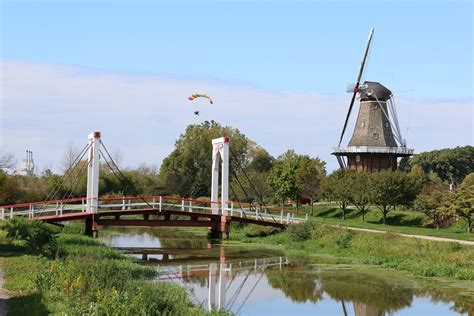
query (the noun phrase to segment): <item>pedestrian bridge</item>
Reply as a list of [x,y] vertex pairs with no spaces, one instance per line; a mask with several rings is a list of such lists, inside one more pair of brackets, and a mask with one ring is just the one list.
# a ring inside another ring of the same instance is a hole
[[[89,141],[75,160],[77,163],[72,166],[71,174],[83,157],[87,154],[87,196],[79,198],[65,198],[54,200],[49,197],[54,197],[61,187],[56,188],[45,201],[11,205],[0,206],[0,219],[6,220],[19,216],[59,225],[65,222],[76,220],[85,220],[87,234],[96,235],[98,226],[164,226],[187,227],[208,227],[214,237],[229,236],[231,221],[258,225],[284,228],[289,224],[305,222],[308,216],[292,210],[267,207],[261,198],[258,203],[242,203],[241,201],[229,199],[229,149],[230,138],[224,137],[212,140],[212,163],[211,196],[209,200],[200,200],[183,197],[157,196],[143,196],[99,197],[99,186],[100,158],[104,159],[107,165],[120,181],[124,179],[123,175],[109,154],[101,139],[101,132],[94,132],[89,135]],[[76,174],[75,181],[77,182],[81,179]],[[86,171],[84,167],[79,173]],[[66,170],[64,178],[68,175]]]

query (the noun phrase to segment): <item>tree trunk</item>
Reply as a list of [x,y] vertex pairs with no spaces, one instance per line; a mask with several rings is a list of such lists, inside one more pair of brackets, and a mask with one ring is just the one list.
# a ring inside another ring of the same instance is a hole
[[342,220],[345,220],[345,216],[346,204],[344,201],[342,204],[342,213],[341,217],[342,215]]
[[467,232],[468,234],[472,233],[472,220],[469,216],[467,219],[468,223],[467,228]]
[[296,210],[298,213],[299,209],[299,201],[297,198],[296,205]]
[[313,203],[314,203],[312,198],[311,200],[311,216],[314,216],[314,207]]
[[383,225],[387,224],[386,223],[387,212],[385,208],[383,210]]
[[361,213],[362,221],[363,222],[365,222],[365,211],[364,209]]

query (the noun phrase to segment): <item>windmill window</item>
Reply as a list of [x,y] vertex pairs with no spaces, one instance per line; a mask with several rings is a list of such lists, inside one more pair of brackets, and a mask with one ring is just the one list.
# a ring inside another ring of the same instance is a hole
[[361,127],[365,127],[365,122],[364,120],[361,124]]
[[389,123],[387,121],[385,124],[385,127],[389,127]]
[[357,155],[355,156],[356,162],[360,162],[360,155]]
[[377,133],[373,133],[373,139],[379,139],[379,134]]
[[373,109],[376,110],[378,109],[378,105],[377,104],[373,104]]

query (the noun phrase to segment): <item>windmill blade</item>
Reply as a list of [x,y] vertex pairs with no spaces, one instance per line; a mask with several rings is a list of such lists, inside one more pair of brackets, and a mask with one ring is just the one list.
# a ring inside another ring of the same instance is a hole
[[371,43],[374,31],[373,27],[369,33],[368,41],[366,47],[365,52],[363,58],[361,62],[361,66],[359,70],[356,83],[354,87],[353,94],[348,111],[346,117],[342,132],[340,138],[338,146],[340,146],[344,135],[353,106],[357,92],[359,92],[359,87],[365,66]]

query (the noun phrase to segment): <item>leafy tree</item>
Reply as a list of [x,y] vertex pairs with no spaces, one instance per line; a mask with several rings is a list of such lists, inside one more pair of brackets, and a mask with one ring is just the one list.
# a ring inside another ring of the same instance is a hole
[[365,221],[365,214],[367,214],[369,210],[370,202],[370,193],[369,188],[370,180],[370,174],[365,172],[352,172],[347,175],[353,177],[353,181],[350,181],[353,185],[349,188],[351,193],[350,202],[355,205],[361,215],[361,221]]
[[465,146],[463,147],[459,147],[439,150],[435,150],[418,154],[408,159],[403,160],[400,164],[401,170],[409,171],[414,165],[418,165],[422,167],[425,173],[429,173],[431,171],[435,172],[443,181],[450,181],[454,180],[458,182],[461,182],[467,174],[474,172],[474,146]]
[[377,206],[380,210],[383,216],[383,224],[386,224],[387,214],[398,205],[410,205],[414,200],[419,192],[421,184],[417,178],[404,172],[387,170],[389,171],[383,171],[371,174],[370,179],[370,184],[369,186],[371,203]]
[[354,184],[354,177],[350,176],[351,171],[343,169],[338,169],[326,178],[324,188],[324,192],[325,196],[332,200],[338,201],[340,205],[342,212],[341,216],[343,220],[345,219],[347,207],[352,199],[352,187]]
[[467,233],[471,233],[473,227],[474,205],[474,185],[472,179],[473,178],[471,175],[465,179],[458,190],[454,194],[452,206],[453,211],[459,216],[464,218],[466,222],[467,226]]
[[289,150],[284,154],[280,156],[274,164],[268,176],[267,182],[269,186],[272,190],[275,196],[278,200],[282,201],[282,206],[283,208],[285,198],[290,198],[295,200],[299,199],[297,187],[296,182],[295,174],[297,167],[297,157],[293,150]]
[[437,230],[438,230],[442,222],[450,216],[450,203],[448,194],[444,187],[436,185],[429,185],[424,187],[422,191],[418,196],[415,201],[415,208],[425,214],[432,219],[435,224]]
[[206,121],[198,125],[189,125],[184,133],[178,139],[175,144],[175,148],[169,156],[165,158],[160,169],[160,180],[162,184],[166,189],[168,194],[177,194],[183,196],[188,196],[190,195],[194,197],[210,195],[211,176],[211,170],[212,164],[211,160],[212,144],[212,139],[222,137],[230,137],[231,141],[230,147],[235,156],[231,154],[230,161],[230,171],[233,175],[238,169],[237,159],[241,165],[245,165],[246,158],[248,147],[248,139],[238,130],[231,127],[224,127],[214,121]]
[[248,161],[246,165],[246,170],[250,172],[252,171],[260,173],[266,172],[270,171],[273,165],[275,159],[264,149],[260,146],[259,146],[254,142],[249,140],[249,148],[247,158]]
[[311,215],[313,215],[313,202],[316,197],[321,193],[321,189],[323,181],[324,181],[326,172],[325,167],[325,163],[318,158],[311,158],[308,156],[301,156],[295,175],[296,179],[296,186],[300,196],[304,198],[309,198],[311,201]]

